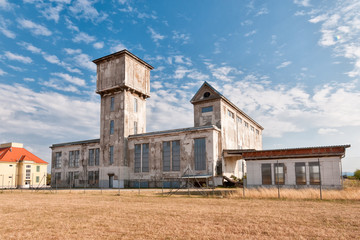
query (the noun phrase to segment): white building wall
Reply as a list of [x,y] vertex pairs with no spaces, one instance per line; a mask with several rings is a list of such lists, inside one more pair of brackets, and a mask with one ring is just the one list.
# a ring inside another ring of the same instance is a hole
[[[294,159],[285,159],[263,160],[246,160],[247,168],[247,187],[268,187],[275,186],[274,168],[274,164],[279,163],[284,163],[285,169],[285,187],[305,187],[307,186],[316,187],[319,185],[310,185],[309,162],[318,162],[318,158],[298,158]],[[323,157],[319,159],[320,165],[321,185],[328,188],[342,188],[341,173],[341,157]],[[296,185],[295,163],[304,161],[306,169],[306,185]],[[262,176],[261,165],[266,163],[271,164],[272,185],[262,185]]]

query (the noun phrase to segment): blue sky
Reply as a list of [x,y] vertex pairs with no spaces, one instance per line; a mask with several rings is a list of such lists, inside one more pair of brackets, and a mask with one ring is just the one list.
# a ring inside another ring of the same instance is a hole
[[147,103],[147,130],[151,131],[193,126],[193,109],[189,101],[203,82],[207,81],[264,127],[263,149],[348,144],[353,145],[347,152],[343,164],[343,171],[353,171],[360,166],[360,83],[360,1],[318,1],[304,0],[270,1],[190,1],[72,0],[28,0],[18,1],[0,0],[0,142],[21,142],[30,150],[46,161],[50,161],[50,145],[54,143],[99,138],[99,96],[95,95],[96,68],[92,60],[126,48],[156,68],[151,73],[151,97]]

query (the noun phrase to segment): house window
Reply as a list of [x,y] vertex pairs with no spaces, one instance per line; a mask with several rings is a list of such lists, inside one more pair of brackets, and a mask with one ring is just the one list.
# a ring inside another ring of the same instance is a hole
[[260,130],[256,129],[256,134],[259,135],[259,131]]
[[30,178],[31,173],[31,169],[26,169],[26,180],[29,180]]
[[40,172],[40,166],[36,166],[36,172]]
[[137,122],[135,120],[134,125],[134,134],[137,134]]
[[209,106],[207,107],[203,107],[202,109],[202,113],[211,112],[213,111],[213,106]]
[[88,174],[88,183],[90,184],[94,184],[94,171],[89,171]]
[[88,165],[90,166],[94,166],[95,160],[94,149],[89,149],[89,154]]
[[55,155],[55,168],[61,168],[61,154],[63,153],[59,152],[56,152]]
[[237,122],[241,124],[242,123],[242,119],[239,117],[237,117]]
[[306,172],[305,163],[301,162],[297,163],[295,163],[295,167],[296,183],[298,185],[306,185]]
[[111,146],[109,148],[109,163],[112,164],[114,163],[114,150],[113,152],[114,148],[115,147]]
[[13,167],[13,165],[9,165],[9,167]]
[[271,173],[271,164],[261,164],[262,178],[262,184],[265,185],[270,185],[272,184]]
[[114,97],[111,97],[110,110],[110,111],[114,111],[114,107],[115,101]]
[[284,164],[282,163],[275,163],[274,166],[275,180],[275,184],[278,185],[284,185],[285,183],[285,173]]
[[254,132],[254,128],[255,127],[251,126],[251,131]]
[[137,98],[134,98],[134,112],[137,113],[138,109],[138,103]]
[[39,176],[36,176],[36,183],[40,183],[38,182],[40,181]]
[[320,174],[319,163],[317,162],[310,162],[309,165],[310,182],[310,185],[320,185]]
[[195,170],[206,170],[206,145],[205,138],[194,139],[194,152],[195,166]]
[[114,132],[114,120],[111,120],[110,123],[110,134],[111,136]]
[[149,144],[147,143],[143,144],[135,144],[135,161],[134,172],[149,172]]
[[101,149],[97,148],[95,150],[95,165],[98,166],[99,166],[99,160],[100,154],[99,150]]
[[180,141],[178,140],[174,141],[169,141],[163,142],[163,171],[180,171]]
[[26,168],[31,168],[31,165],[26,165]]
[[79,171],[75,171],[74,174],[74,179],[79,179]]
[[234,113],[229,110],[228,111],[228,116],[231,116],[229,117],[234,118]]
[[247,127],[249,127],[249,124],[245,121],[244,120],[245,127],[249,128]]

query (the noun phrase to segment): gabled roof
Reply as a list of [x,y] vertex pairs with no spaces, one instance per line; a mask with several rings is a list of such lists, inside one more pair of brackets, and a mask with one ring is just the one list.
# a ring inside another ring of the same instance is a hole
[[48,164],[47,162],[41,159],[25,149],[26,148],[11,147],[7,147],[5,148],[0,148],[0,162],[9,162],[28,161],[32,161],[36,163]]
[[[205,81],[202,85],[198,90],[190,101],[193,104],[204,101],[206,101],[220,98],[226,102],[242,114],[258,127],[262,130],[264,129],[262,126],[244,112],[240,109],[234,104],[224,96],[207,82]],[[213,92],[214,96],[209,95],[211,96],[208,98],[201,98],[199,95],[203,88],[209,88],[209,90]]]
[[315,147],[293,148],[282,149],[260,150],[249,149],[231,150],[224,150],[224,157],[239,157],[245,160],[270,160],[274,159],[297,158],[307,158],[337,156],[342,157],[345,153],[345,149],[350,147],[352,145],[337,145],[333,146],[319,146]]

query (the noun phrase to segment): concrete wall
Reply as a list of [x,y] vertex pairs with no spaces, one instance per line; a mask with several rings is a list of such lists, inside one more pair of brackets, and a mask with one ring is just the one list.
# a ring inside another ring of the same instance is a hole
[[[69,187],[71,183],[71,187],[82,187],[86,185],[89,187],[98,187],[98,183],[92,186],[87,183],[89,171],[100,171],[100,168],[105,165],[102,163],[101,152],[100,150],[100,161],[99,166],[88,166],[89,153],[89,149],[93,149],[100,148],[99,141],[94,143],[80,144],[66,145],[52,148],[52,158],[51,179],[51,183],[52,187]],[[75,151],[78,150],[80,154],[79,159],[79,167],[69,167],[69,151]],[[61,168],[55,168],[55,158],[57,152],[61,152]],[[76,179],[70,179],[69,172],[78,172],[80,178]],[[61,180],[55,180],[56,173],[61,173]]]
[[[215,167],[218,161],[221,161],[220,144],[220,131],[214,128],[209,129],[195,130],[191,131],[175,132],[160,134],[141,136],[130,136],[128,142],[130,181],[140,179],[147,180],[151,182],[155,182],[164,178],[174,178],[181,177],[190,165],[191,170],[191,174],[203,175],[207,174],[216,175]],[[180,140],[180,171],[163,171],[163,160],[162,147],[164,141],[174,141],[176,140]],[[149,172],[143,173],[135,173],[134,168],[135,144],[142,144],[144,143],[149,143]],[[206,138],[206,170],[200,171],[195,171],[194,158],[194,138]]]
[[[280,159],[277,161],[280,163],[284,163],[285,167],[285,187],[294,187],[298,188],[307,187],[318,187],[318,185],[310,185],[309,162],[318,162],[318,158],[298,158],[294,159]],[[322,186],[329,188],[342,188],[341,171],[341,157],[323,157],[319,158],[320,164],[321,180]],[[271,163],[272,175],[272,184],[274,184],[270,186],[276,187],[275,183],[274,170],[274,166],[277,162],[276,158],[273,160],[268,160],[246,161],[247,167],[247,187],[257,187],[262,186],[269,187],[269,185],[262,185],[262,179],[261,164],[266,163]],[[306,170],[306,185],[296,185],[295,170],[295,163],[304,161]]]

